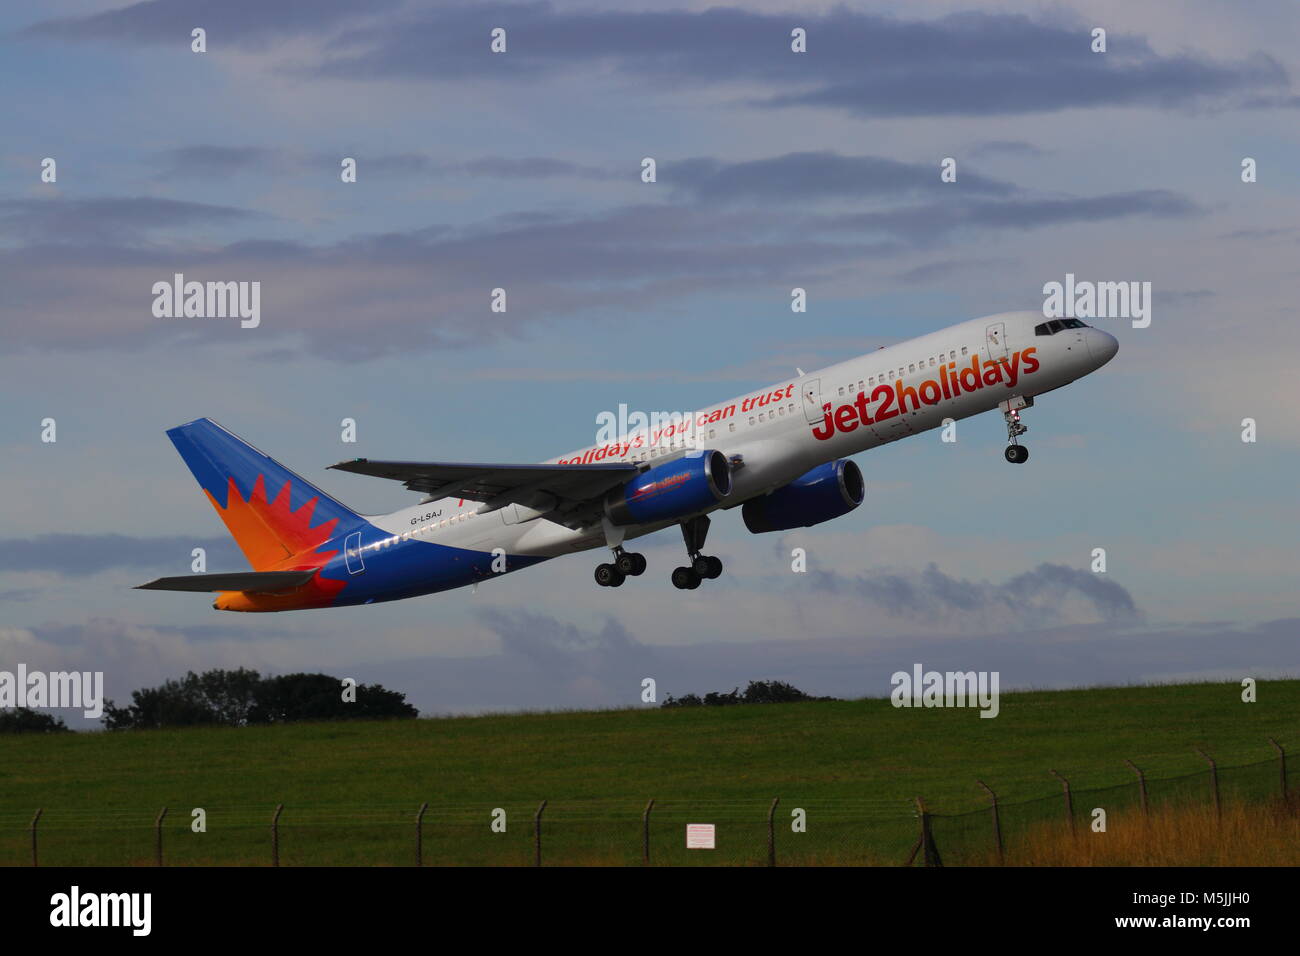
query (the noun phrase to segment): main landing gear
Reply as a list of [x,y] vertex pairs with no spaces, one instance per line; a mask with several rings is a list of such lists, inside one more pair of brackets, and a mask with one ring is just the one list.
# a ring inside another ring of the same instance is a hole
[[643,554],[625,551],[621,546],[615,546],[614,551],[614,561],[610,563],[601,563],[595,570],[594,578],[600,586],[611,587],[620,587],[628,576],[640,576],[646,570],[647,562]]
[[1009,463],[1022,464],[1028,460],[1029,452],[1026,446],[1019,444],[1018,437],[1028,431],[1027,425],[1021,424],[1018,407],[1007,407],[1008,403],[1004,403],[1004,419],[1007,425],[1009,443],[1005,450],[1005,458]]
[[721,560],[714,556],[708,556],[701,553],[711,521],[706,515],[701,515],[681,523],[682,534],[690,562],[688,566],[675,568],[671,576],[672,583],[679,589],[696,589],[703,579],[716,579],[721,575],[723,568]]
[[[680,524],[690,563],[673,570],[671,577],[672,583],[679,589],[697,589],[703,579],[717,579],[724,569],[720,558],[701,554],[710,524],[708,516],[701,515]],[[621,546],[622,532],[612,526],[606,528],[607,540],[613,552],[614,561],[597,565],[594,574],[595,580],[601,587],[620,587],[628,577],[641,575],[648,565],[643,554],[625,551]]]

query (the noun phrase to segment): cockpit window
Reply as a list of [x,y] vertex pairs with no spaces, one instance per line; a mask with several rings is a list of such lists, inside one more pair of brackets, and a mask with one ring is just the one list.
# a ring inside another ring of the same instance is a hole
[[1085,328],[1089,326],[1079,320],[1074,318],[1069,318],[1065,319],[1054,319],[1044,323],[1040,324],[1035,327],[1035,335],[1041,336],[1046,335],[1053,335],[1065,329]]

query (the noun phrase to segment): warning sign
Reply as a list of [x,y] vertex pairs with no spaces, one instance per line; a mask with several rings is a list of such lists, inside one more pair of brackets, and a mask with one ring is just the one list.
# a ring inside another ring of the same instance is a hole
[[715,849],[715,824],[688,824],[686,828],[686,848],[691,849]]

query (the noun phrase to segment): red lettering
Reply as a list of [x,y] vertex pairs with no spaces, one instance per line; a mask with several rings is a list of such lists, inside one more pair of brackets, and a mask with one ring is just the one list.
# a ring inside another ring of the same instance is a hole
[[[819,440],[825,441],[832,437],[835,430],[831,411],[832,407],[831,403],[825,403],[823,409],[825,413],[822,426],[813,428],[812,434]],[[822,433],[821,428],[826,430]]]
[[858,427],[858,422],[856,419],[856,412],[853,406],[845,404],[839,407],[835,414],[835,423],[839,431],[846,433],[851,432]]
[[897,393],[900,413],[907,411],[905,400],[906,396],[910,396],[915,411],[920,409],[920,403],[915,389],[909,386],[904,386],[901,378],[895,381],[895,388]]
[[855,399],[854,406],[856,408],[861,424],[865,426],[872,424],[872,419],[867,411],[868,400],[865,391],[860,391]]
[[894,390],[886,384],[881,384],[874,389],[871,396],[872,402],[882,402],[876,409],[875,420],[878,422],[898,415],[898,411],[891,408],[894,397]]

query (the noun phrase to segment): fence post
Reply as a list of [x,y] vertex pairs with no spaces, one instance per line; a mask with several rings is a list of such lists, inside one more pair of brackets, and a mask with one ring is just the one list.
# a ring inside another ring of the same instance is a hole
[[642,832],[643,840],[643,865],[647,866],[650,865],[650,815],[656,801],[652,798],[648,802],[643,814],[643,828]]
[[547,805],[547,801],[543,799],[535,815],[534,826],[535,858],[535,866],[540,867],[542,856],[542,835],[541,824],[543,812]]
[[1282,746],[1273,738],[1267,738],[1272,746],[1277,750],[1279,757],[1280,780],[1281,794],[1284,803],[1289,803],[1289,794],[1287,776],[1286,753]]
[[421,804],[417,813],[416,824],[416,867],[422,867],[422,821],[429,805],[426,801]]
[[943,867],[939,851],[934,841],[931,829],[930,816],[921,797],[916,797],[916,803],[920,820],[921,833],[919,842],[923,853],[924,865],[928,867]]
[[162,828],[163,822],[168,812],[168,807],[163,807],[156,819],[155,824],[156,838],[155,853],[156,865],[160,867],[163,866],[163,839]]
[[1071,834],[1075,834],[1075,820],[1073,810],[1073,804],[1069,781],[1055,770],[1051,769],[1049,772],[1062,782],[1065,800],[1065,805],[1067,818]]
[[33,867],[38,867],[37,824],[43,813],[43,809],[38,808],[29,826],[31,837],[31,858]]
[[998,802],[996,793],[985,783],[981,780],[976,781],[989,794],[991,801],[991,811],[995,841],[1000,863],[1004,861],[1004,847],[1001,829]]
[[279,867],[278,822],[283,809],[284,804],[277,804],[273,816],[271,824],[272,838],[272,863],[273,867]]
[[1148,795],[1144,773],[1141,769],[1136,766],[1131,760],[1125,758],[1125,763],[1134,771],[1137,776],[1139,788],[1140,802],[1144,817],[1149,815]]
[[1221,819],[1221,805],[1217,774],[1217,766],[1215,760],[1197,747],[1196,752],[1206,760],[1210,767],[1210,778],[1216,814],[1216,818]]
[[773,800],[769,810],[768,819],[768,844],[767,865],[773,868],[776,864],[775,852],[774,819],[774,815],[779,802],[779,796]]

